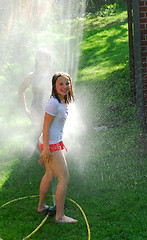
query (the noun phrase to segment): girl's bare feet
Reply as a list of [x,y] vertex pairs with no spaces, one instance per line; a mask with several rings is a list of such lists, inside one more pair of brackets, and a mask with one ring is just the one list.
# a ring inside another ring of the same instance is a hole
[[38,214],[39,213],[43,212],[49,208],[49,206],[48,205],[45,205],[38,207],[37,212],[38,210]]
[[55,220],[56,223],[71,223],[69,224],[73,223],[77,223],[78,221],[78,220],[68,217],[64,215],[65,216],[61,217],[60,218]]

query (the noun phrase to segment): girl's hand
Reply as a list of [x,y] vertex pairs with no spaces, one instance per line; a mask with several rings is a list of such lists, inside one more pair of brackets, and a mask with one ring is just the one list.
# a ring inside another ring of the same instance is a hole
[[48,163],[50,159],[50,153],[49,149],[46,149],[45,151],[45,148],[40,156],[41,157],[44,159],[42,160],[44,163]]

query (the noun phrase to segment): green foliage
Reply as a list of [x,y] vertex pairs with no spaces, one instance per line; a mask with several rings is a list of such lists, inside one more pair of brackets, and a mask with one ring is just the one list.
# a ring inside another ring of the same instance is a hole
[[[126,1],[124,0],[115,0],[117,1],[111,0],[98,0],[100,1],[94,0],[89,0],[88,3],[87,8],[87,12],[95,13],[99,12],[104,14],[105,13],[103,12],[108,13],[111,13],[107,10],[109,9],[109,10],[111,9],[115,9],[126,8]],[[106,10],[106,12],[105,11],[105,10]]]

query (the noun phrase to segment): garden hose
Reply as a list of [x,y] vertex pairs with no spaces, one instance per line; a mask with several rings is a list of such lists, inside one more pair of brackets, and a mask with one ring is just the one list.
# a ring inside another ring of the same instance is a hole
[[[80,206],[80,205],[76,203],[76,202],[71,199],[67,198],[67,200],[71,201],[73,203],[78,207],[82,214],[86,223],[88,234],[88,240],[92,239],[91,238],[90,228],[88,223],[87,218],[83,210]],[[43,220],[35,230],[22,240],[28,239],[29,238],[39,230],[43,225],[46,221],[49,216],[48,213]],[[15,199],[12,200],[4,204],[0,207],[1,208],[7,205],[16,201],[25,199],[30,198],[34,198],[40,196],[38,195],[31,195],[33,196],[28,196],[22,197]],[[53,195],[48,195],[51,197],[56,197]]]
[[39,230],[43,225],[46,221],[49,215],[46,215],[46,216],[36,229],[26,237],[22,239],[24,240],[29,238]]

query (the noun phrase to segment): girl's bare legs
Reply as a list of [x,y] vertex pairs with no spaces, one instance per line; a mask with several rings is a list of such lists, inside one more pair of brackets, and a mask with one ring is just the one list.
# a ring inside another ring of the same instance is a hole
[[40,186],[40,197],[39,201],[38,210],[36,211],[41,212],[44,208],[45,210],[45,199],[48,192],[49,186],[52,180],[54,175],[50,167],[48,166],[51,164],[47,163],[49,164],[46,164],[46,170],[45,174],[42,179]]
[[58,180],[58,183],[56,191],[56,216],[55,220],[56,222],[69,223],[74,223],[78,221],[74,219],[66,216],[64,214],[64,206],[67,189],[67,186],[69,182],[69,175],[66,160],[64,156],[62,151],[56,151],[51,154],[50,168],[51,167],[53,173],[57,176]]

